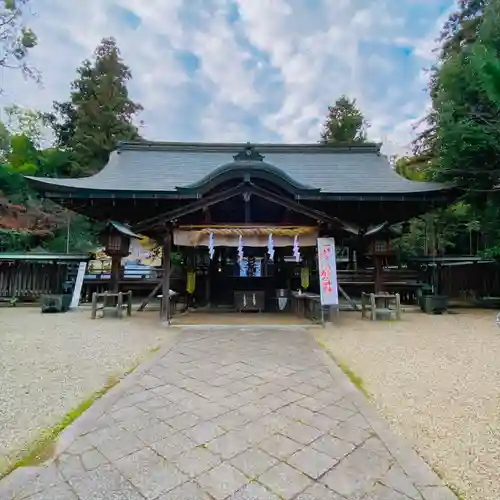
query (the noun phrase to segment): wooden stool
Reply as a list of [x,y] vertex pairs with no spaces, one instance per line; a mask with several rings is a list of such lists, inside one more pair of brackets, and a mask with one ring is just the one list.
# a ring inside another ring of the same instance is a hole
[[[369,294],[362,292],[362,318],[366,318],[368,304],[370,304],[370,318],[373,322],[377,319],[391,319],[393,314],[394,314],[396,320],[401,320],[401,305],[399,292],[393,295],[387,294],[377,294],[371,293]],[[377,301],[383,301],[383,307],[378,307]],[[394,303],[395,309],[390,308],[390,303]]]
[[[97,315],[97,311],[102,311],[102,318],[105,314],[105,310],[108,309],[114,310],[117,317],[122,319],[123,315],[123,310],[126,308],[127,316],[131,316],[132,310],[132,292],[128,290],[125,294],[121,292],[117,293],[112,293],[108,292],[100,293],[94,292],[92,296],[91,319],[96,319]],[[99,299],[103,300],[99,304]],[[124,297],[125,296],[126,300],[124,303]],[[110,302],[109,299],[113,299]]]

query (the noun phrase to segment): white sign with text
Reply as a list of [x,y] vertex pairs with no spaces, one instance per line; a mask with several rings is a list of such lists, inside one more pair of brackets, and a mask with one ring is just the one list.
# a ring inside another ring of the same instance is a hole
[[317,242],[318,248],[318,256],[319,276],[321,303],[321,305],[339,305],[336,259],[335,242],[333,238],[318,238]]

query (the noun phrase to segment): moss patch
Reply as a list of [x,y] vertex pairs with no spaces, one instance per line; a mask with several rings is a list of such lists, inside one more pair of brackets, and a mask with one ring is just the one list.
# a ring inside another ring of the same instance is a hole
[[450,483],[447,483],[448,488],[454,493],[458,500],[465,500],[469,497],[466,497],[464,492],[461,489],[454,485]]
[[368,398],[372,397],[366,388],[365,388],[363,379],[357,375],[342,361],[336,360],[337,363],[341,369],[348,377],[355,386]]
[[74,408],[65,414],[57,424],[40,432],[39,436],[25,447],[22,451],[16,453],[12,459],[7,458],[5,463],[0,464],[0,479],[6,476],[19,467],[34,466],[39,465],[53,457],[54,452],[58,436],[99,399],[111,389],[119,383],[121,379],[135,370],[141,362],[137,362],[120,377],[115,376],[109,377],[104,387],[87,398]]
[[354,385],[369,399],[371,398],[369,391],[365,387],[363,379],[359,376],[355,374],[347,364],[341,360],[336,358],[333,354],[323,342],[317,340],[318,345],[322,348],[325,352],[340,368],[347,376]]

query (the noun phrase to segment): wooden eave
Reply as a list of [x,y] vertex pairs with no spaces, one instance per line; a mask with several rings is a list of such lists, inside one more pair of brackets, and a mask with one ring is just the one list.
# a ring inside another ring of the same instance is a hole
[[[203,194],[194,190],[170,191],[139,191],[117,190],[93,190],[61,186],[57,189],[45,190],[37,189],[41,196],[55,200],[59,199],[100,200],[113,199],[132,200],[191,200],[201,198]],[[347,193],[296,193],[293,197],[297,200],[327,202],[331,201],[360,202],[420,202],[424,201],[445,202],[451,202],[460,195],[453,189],[447,189],[424,192],[404,193]]]

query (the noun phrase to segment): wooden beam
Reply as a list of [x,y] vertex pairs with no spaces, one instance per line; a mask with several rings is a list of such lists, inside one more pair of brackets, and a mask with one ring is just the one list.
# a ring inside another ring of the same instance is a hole
[[252,184],[246,188],[247,192],[289,209],[292,211],[302,214],[317,221],[336,225],[340,228],[344,228],[344,223],[336,217],[329,216],[323,212],[313,209],[295,201],[255,185],[256,184]]
[[170,295],[171,253],[172,235],[171,226],[167,224],[167,228],[163,242],[163,268],[162,287],[161,316],[161,320],[169,324],[171,320],[170,315]]
[[283,222],[284,224],[288,224],[290,220],[291,210],[288,208],[286,208],[284,213]]
[[251,204],[250,206],[251,199],[251,195],[244,193],[243,197],[244,201],[244,207],[245,213],[244,217],[247,224],[251,222]]
[[353,310],[359,310],[359,308],[357,304],[355,302],[345,291],[338,283],[337,287],[340,292],[347,301]]
[[154,288],[150,293],[142,302],[137,310],[138,312],[142,312],[149,303],[160,290],[162,286],[162,281],[160,281]]
[[206,224],[210,224],[212,221],[212,219],[210,209],[209,207],[204,207],[203,209],[204,221]]
[[119,285],[121,274],[121,257],[117,256],[118,255],[113,255],[111,259],[111,293],[119,293]]
[[199,211],[221,202],[232,198],[242,193],[244,185],[243,183],[226,190],[197,200],[191,203],[137,223],[133,227],[133,231],[142,231],[146,229],[150,229],[164,222],[168,223],[186,215]]
[[378,294],[382,292],[384,287],[383,270],[382,256],[373,255],[373,261],[375,270],[374,287],[375,294]]
[[336,217],[329,216],[323,212],[317,210],[306,206],[296,201],[267,190],[251,183],[243,183],[218,193],[200,199],[186,205],[138,223],[133,226],[132,230],[138,232],[155,227],[161,223],[170,222],[184,216],[201,210],[235,197],[241,194],[245,197],[254,195],[315,220],[332,225],[340,229],[344,229],[344,223]]

